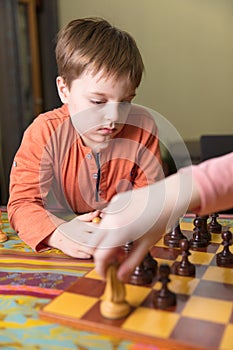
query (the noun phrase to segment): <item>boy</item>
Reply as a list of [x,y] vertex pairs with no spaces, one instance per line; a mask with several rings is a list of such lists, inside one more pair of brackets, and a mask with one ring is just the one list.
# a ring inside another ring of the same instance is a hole
[[62,107],[38,116],[25,132],[20,148],[16,154],[11,172],[8,211],[10,223],[24,241],[35,250],[39,252],[50,247],[58,248],[68,255],[79,258],[90,258],[92,249],[74,242],[60,232],[58,226],[66,223],[57,213],[73,213],[77,215],[86,214],[73,219],[79,233],[86,224],[81,221],[91,221],[107,204],[116,193],[152,184],[163,176],[157,131],[154,121],[147,111],[131,104],[141,80],[144,68],[141,56],[134,40],[129,34],[110,25],[107,21],[97,18],[87,18],[72,21],[59,32],[56,50],[56,56],[59,75],[56,80],[58,93],[62,103]]

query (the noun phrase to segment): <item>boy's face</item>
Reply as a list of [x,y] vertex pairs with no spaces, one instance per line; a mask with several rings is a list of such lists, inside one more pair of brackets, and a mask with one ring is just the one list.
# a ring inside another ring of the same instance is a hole
[[90,147],[98,150],[98,146],[115,137],[123,127],[129,111],[130,103],[135,95],[135,90],[127,77],[122,77],[118,79],[111,77],[106,78],[102,72],[95,75],[87,71],[80,77],[74,80],[69,90],[61,77],[57,77],[57,85],[60,98],[63,103],[67,103],[73,124],[80,134],[86,146]]

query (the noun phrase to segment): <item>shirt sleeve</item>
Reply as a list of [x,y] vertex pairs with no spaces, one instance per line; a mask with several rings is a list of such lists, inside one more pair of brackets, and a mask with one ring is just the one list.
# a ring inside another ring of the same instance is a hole
[[10,176],[10,195],[7,208],[10,223],[13,229],[17,231],[22,240],[35,250],[39,251],[49,248],[40,243],[56,229],[58,225],[64,222],[46,209],[46,199],[53,180],[52,159],[52,155],[47,148],[48,140],[50,139],[51,131],[43,117],[37,117],[25,132],[22,141],[21,145],[14,158]]
[[198,214],[203,215],[224,210],[229,209],[233,207],[233,152],[226,155],[219,157],[211,159],[200,164],[192,167],[194,179],[198,185],[201,201],[201,207],[195,210]]
[[134,189],[150,185],[164,178],[164,174],[162,164],[159,140],[157,127],[153,121],[151,128],[151,132],[144,131],[140,146],[138,152],[137,162],[138,168],[134,183]]

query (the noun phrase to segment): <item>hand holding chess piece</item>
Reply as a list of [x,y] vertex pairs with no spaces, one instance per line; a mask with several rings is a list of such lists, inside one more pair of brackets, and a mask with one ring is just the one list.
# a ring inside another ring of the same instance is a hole
[[126,294],[125,290],[125,286],[122,282],[117,279],[117,265],[112,264],[108,267],[106,277],[106,286],[104,295],[104,299],[100,305],[100,311],[103,317],[110,319],[119,319],[124,317],[128,315],[131,309],[131,307],[125,299]]

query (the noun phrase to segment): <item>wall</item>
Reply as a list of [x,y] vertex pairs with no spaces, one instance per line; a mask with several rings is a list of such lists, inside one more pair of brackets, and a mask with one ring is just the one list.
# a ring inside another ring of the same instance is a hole
[[120,0],[116,1],[102,0],[58,0],[60,27],[76,17],[97,16],[104,17],[115,25],[131,33],[136,40],[141,51],[146,68],[146,72],[136,98],[134,102],[151,108],[159,112],[171,122],[185,140],[198,140],[201,134],[221,133],[225,134],[233,133],[233,33],[233,0],[146,0],[142,1],[130,0]]

